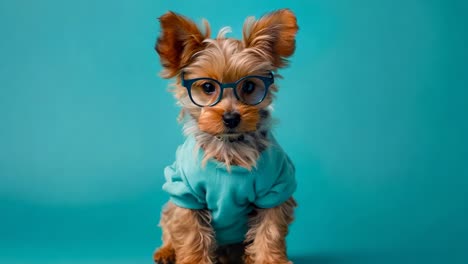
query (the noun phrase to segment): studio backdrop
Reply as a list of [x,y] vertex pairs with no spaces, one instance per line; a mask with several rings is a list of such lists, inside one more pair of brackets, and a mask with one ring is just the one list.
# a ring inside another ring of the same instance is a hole
[[211,23],[213,37],[224,25],[233,27],[228,37],[241,38],[243,21],[249,16],[259,16],[278,8],[289,8],[297,15],[299,27],[295,53],[288,68],[278,72],[284,77],[277,80],[279,91],[273,114],[278,120],[273,133],[296,165],[298,185],[295,196],[299,205],[288,239],[288,255],[296,263],[468,263],[468,123],[468,72],[467,1],[408,0],[356,1],[334,0],[300,1],[181,1],[101,1],[5,0],[0,2],[0,263],[52,264],[61,263],[151,263],[153,250],[161,244],[161,232],[157,225],[162,207],[169,197],[162,191],[163,168],[174,161],[176,147],[185,140],[176,119],[179,110],[168,90],[169,81],[157,76],[161,68],[154,46],[159,30],[158,17],[171,9],[200,23],[203,17]]

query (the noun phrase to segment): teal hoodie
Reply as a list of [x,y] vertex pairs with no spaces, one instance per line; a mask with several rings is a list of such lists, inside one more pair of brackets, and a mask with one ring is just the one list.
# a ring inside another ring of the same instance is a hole
[[193,137],[189,136],[183,144],[177,149],[175,162],[164,170],[166,182],[162,187],[170,196],[170,201],[180,207],[191,209],[207,209],[211,212],[212,220],[211,224],[214,229],[217,245],[225,245],[244,241],[248,226],[248,215],[255,207],[264,208],[271,208],[280,205],[291,197],[296,188],[295,173],[294,165],[286,154],[273,138],[271,138],[272,144],[261,153],[256,167],[251,170],[238,166],[231,166],[231,172],[228,172],[224,164],[212,159],[208,161],[205,167],[200,166],[204,150],[194,152],[196,143]]

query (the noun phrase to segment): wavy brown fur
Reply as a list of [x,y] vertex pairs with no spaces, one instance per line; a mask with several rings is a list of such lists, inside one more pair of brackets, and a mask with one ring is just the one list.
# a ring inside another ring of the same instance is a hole
[[246,249],[245,264],[268,264],[272,263],[279,264],[285,264],[290,263],[286,254],[286,243],[285,238],[288,233],[288,226],[293,221],[294,209],[297,205],[294,199],[290,198],[289,200],[277,207],[266,209],[256,209],[257,214],[250,219],[250,225],[249,230],[246,236],[246,243],[249,244]]
[[192,210],[179,207],[168,201],[161,218],[160,225],[163,231],[163,245],[155,252],[154,257],[155,262],[166,264],[174,263],[181,264],[213,264],[213,259],[215,247],[214,231],[210,225],[211,218],[210,213],[206,210]]

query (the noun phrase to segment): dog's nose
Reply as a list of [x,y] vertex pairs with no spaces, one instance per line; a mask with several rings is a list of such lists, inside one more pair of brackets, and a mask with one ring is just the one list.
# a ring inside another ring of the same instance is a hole
[[241,118],[240,114],[233,112],[228,112],[223,114],[223,121],[226,127],[231,128],[231,129],[236,127],[240,122]]

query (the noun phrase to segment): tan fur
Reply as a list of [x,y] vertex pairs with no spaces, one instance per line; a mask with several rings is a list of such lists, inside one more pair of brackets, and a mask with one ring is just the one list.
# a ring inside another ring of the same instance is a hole
[[222,134],[226,130],[222,120],[223,113],[227,110],[220,104],[207,108],[203,108],[198,119],[198,125],[201,131],[203,131],[215,135]]
[[[205,77],[213,78],[223,83],[232,83],[247,75],[260,75],[267,76],[271,71],[278,78],[277,69],[286,66],[295,49],[295,36],[298,28],[294,14],[289,9],[283,9],[268,14],[257,20],[250,18],[245,21],[242,41],[225,37],[231,28],[222,28],[215,39],[210,39],[210,28],[208,22],[204,21],[205,31],[200,30],[194,22],[181,15],[169,12],[160,17],[161,33],[157,40],[155,48],[159,55],[163,69],[160,75],[165,78],[177,77],[172,90],[181,110],[179,120],[184,123],[184,133],[188,136],[193,136],[197,142],[196,147],[204,149],[204,156],[201,162],[202,166],[210,159],[215,159],[224,164],[229,171],[232,165],[242,166],[250,170],[254,168],[261,153],[270,143],[266,135],[270,129],[272,121],[270,117],[271,105],[278,89],[276,84],[271,85],[264,101],[255,106],[244,105],[235,98],[232,89],[225,89],[221,101],[213,107],[198,107],[191,102],[186,89],[181,84],[181,74],[183,70],[186,79]],[[269,209],[259,209],[251,220],[245,243],[245,259],[244,256],[244,244],[216,247],[213,229],[210,225],[211,216],[209,210],[191,210],[178,207],[169,202],[163,212],[160,223],[163,233],[163,245],[154,253],[154,260],[158,263],[197,264],[226,263],[239,263],[278,264],[288,263],[285,241],[289,223],[293,220],[293,208],[297,205],[292,198],[280,206]],[[229,134],[223,123],[222,114],[233,111],[238,113],[242,116],[239,125]],[[242,136],[242,140],[231,141],[232,134]]]
[[259,110],[257,107],[253,106],[244,105],[240,105],[237,107],[237,111],[241,114],[242,118],[242,121],[239,126],[239,131],[244,132],[248,132],[255,131],[260,118],[259,115]]
[[286,243],[285,238],[288,232],[288,225],[294,220],[293,215],[294,209],[297,205],[294,199],[290,198],[288,201],[277,207],[268,209],[257,209],[257,214],[250,219],[250,228],[246,236],[246,243],[250,244],[246,249],[246,253],[245,262],[248,264],[273,264],[285,264],[290,263],[286,254]]
[[[214,232],[210,225],[211,217],[208,211],[204,210],[192,210],[179,207],[168,201],[161,218],[160,225],[163,231],[163,245],[154,253],[154,258],[157,263],[172,263],[171,261],[175,260],[177,264],[213,264],[213,253],[215,248]],[[169,253],[174,252],[175,256]]]
[[160,21],[162,30],[161,36],[158,38],[155,49],[160,54],[161,64],[165,67],[161,75],[166,78],[174,77],[178,72],[180,68],[186,66],[190,61],[194,53],[203,48],[203,40],[210,36],[210,29],[208,23],[205,21],[205,34],[203,34],[193,22],[186,18],[169,11],[168,13],[160,17]]
[[289,9],[284,9],[271,13],[263,17],[259,20],[255,20],[254,18],[248,18],[244,25],[243,38],[245,47],[249,47],[251,52],[265,58],[270,59],[275,67],[283,67],[287,65],[287,61],[286,58],[292,55],[295,49],[295,36],[298,30],[296,18],[294,14]]

